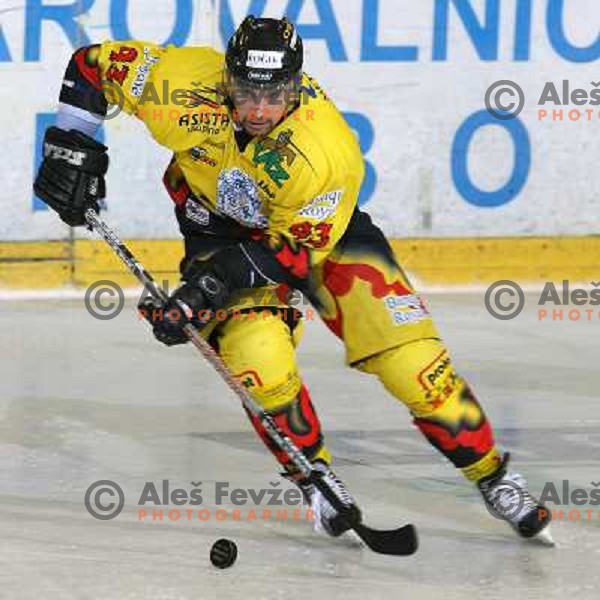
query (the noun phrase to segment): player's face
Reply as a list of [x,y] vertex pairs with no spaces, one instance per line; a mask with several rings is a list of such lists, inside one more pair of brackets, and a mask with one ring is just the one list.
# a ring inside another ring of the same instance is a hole
[[268,134],[284,117],[289,109],[292,88],[291,84],[269,89],[254,87],[234,82],[231,89],[231,96],[236,112],[236,119],[248,134],[255,136],[263,136]]

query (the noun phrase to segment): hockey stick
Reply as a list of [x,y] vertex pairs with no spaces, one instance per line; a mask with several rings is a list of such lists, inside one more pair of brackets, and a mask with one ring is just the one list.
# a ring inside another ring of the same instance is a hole
[[[334,491],[324,480],[320,471],[316,470],[308,459],[280,429],[272,417],[257,404],[242,385],[231,373],[217,353],[199,334],[194,326],[189,323],[183,327],[187,337],[219,374],[227,384],[237,395],[246,409],[259,420],[271,438],[278,447],[286,453],[292,463],[309,481],[315,485],[346,522],[372,551],[383,554],[400,556],[413,554],[417,550],[418,544],[415,527],[409,524],[395,530],[375,530],[364,525],[352,510],[342,503]],[[168,295],[157,285],[152,277],[126,246],[93,209],[88,209],[85,214],[87,223],[112,249],[149,292],[153,296],[163,304],[168,303]]]

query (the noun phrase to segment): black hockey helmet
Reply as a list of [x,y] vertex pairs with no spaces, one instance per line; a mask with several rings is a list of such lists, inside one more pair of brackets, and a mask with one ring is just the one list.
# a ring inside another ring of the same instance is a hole
[[229,77],[238,83],[252,87],[271,88],[281,87],[300,73],[303,63],[303,43],[294,26],[288,19],[259,18],[249,15],[242,23],[229,41],[226,53],[226,64]]

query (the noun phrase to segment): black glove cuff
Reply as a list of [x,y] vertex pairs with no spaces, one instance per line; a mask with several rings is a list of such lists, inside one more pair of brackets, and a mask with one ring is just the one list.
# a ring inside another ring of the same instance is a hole
[[105,175],[109,165],[108,148],[87,135],[75,130],[66,131],[56,127],[50,127],[46,132],[44,140],[44,159],[63,162],[71,168],[94,175]]
[[[192,263],[183,276],[185,283],[184,288],[195,288],[195,293],[200,293],[203,297],[207,306],[216,311],[225,305],[231,294],[231,290],[226,275],[216,266],[209,262],[205,264],[201,263]],[[182,295],[181,300],[186,303],[197,307],[200,303],[196,298],[190,302],[186,302],[186,298]]]

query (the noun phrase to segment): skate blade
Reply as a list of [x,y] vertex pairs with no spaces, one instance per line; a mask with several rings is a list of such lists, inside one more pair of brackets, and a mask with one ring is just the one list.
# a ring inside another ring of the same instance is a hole
[[538,543],[545,546],[551,547],[555,547],[556,545],[551,533],[550,529],[551,529],[550,525],[546,527],[531,539],[531,541]]
[[348,545],[356,547],[364,547],[365,545],[364,543],[358,535],[354,530],[349,530],[344,532],[341,537]]

